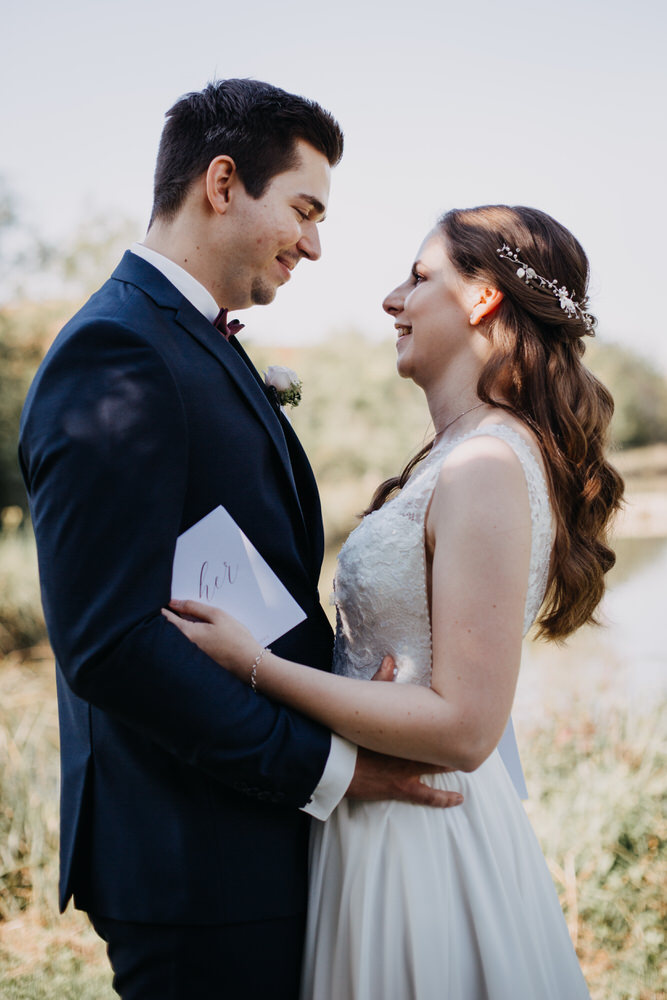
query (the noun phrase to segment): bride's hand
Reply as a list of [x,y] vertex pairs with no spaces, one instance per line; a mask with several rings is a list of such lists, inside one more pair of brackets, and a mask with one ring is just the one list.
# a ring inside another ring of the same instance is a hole
[[249,684],[251,671],[256,658],[263,648],[247,629],[237,620],[222,610],[194,601],[180,601],[172,600],[169,607],[173,610],[163,609],[162,614],[205,653],[215,661],[245,682]]

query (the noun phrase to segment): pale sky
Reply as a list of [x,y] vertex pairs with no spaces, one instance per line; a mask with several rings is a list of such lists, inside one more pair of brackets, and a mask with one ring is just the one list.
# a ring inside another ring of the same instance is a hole
[[346,157],[334,173],[329,215],[322,227],[323,259],[316,264],[304,261],[273,304],[241,315],[251,338],[278,343],[304,342],[350,326],[375,336],[395,333],[379,307],[384,294],[405,275],[425,233],[444,209],[496,202],[523,203],[543,209],[571,228],[588,252],[593,267],[592,307],[600,319],[600,338],[622,341],[667,368],[667,324],[662,304],[667,216],[663,193],[667,176],[666,71],[667,5],[663,0],[567,0],[558,3],[426,0],[408,2],[343,0],[327,6],[304,0],[227,4],[205,0],[2,0],[2,48],[0,64],[0,170],[19,199],[22,215],[47,237],[65,239],[89,214],[136,220],[136,238],[142,238],[149,215],[154,160],[165,111],[184,92],[200,89],[209,79],[239,76],[260,78],[319,101],[337,116],[346,134]]

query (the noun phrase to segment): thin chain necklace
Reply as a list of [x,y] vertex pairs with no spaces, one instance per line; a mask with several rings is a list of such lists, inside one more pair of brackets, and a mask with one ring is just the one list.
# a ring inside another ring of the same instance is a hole
[[478,408],[486,404],[482,401],[481,401],[457,415],[457,416],[448,422],[441,430],[437,431],[435,437],[437,439],[441,438],[445,431],[464,416],[469,413]]

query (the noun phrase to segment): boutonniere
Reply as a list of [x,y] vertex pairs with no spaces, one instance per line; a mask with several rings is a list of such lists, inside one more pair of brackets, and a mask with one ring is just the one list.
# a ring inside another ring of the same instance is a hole
[[302,383],[298,376],[292,369],[282,366],[269,366],[265,374],[265,384],[273,389],[280,406],[297,406],[301,399]]

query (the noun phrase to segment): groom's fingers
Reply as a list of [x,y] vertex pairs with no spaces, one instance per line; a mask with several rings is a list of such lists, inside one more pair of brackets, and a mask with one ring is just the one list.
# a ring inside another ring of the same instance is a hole
[[426,774],[442,773],[443,769],[433,766],[404,761],[398,763],[403,766],[404,774],[398,773],[396,780],[396,793],[394,797],[398,800],[420,805],[444,808],[461,804],[463,797],[460,793],[452,790],[436,788],[422,781],[421,777]]
[[442,808],[448,808],[453,806],[460,805],[463,801],[463,797],[460,793],[448,790],[434,788],[418,780],[410,783],[406,791],[406,795],[404,801],[414,804]]
[[360,748],[354,774],[346,795],[351,798],[373,801],[384,800],[398,800],[415,804],[443,808],[459,805],[464,798],[458,792],[435,788],[421,781],[420,776],[433,773],[442,773],[448,769],[430,765],[417,763],[379,754]]
[[391,655],[386,655],[383,659],[381,664],[377,671],[371,679],[375,681],[383,681],[390,682],[394,680],[397,674],[397,669],[394,660]]

